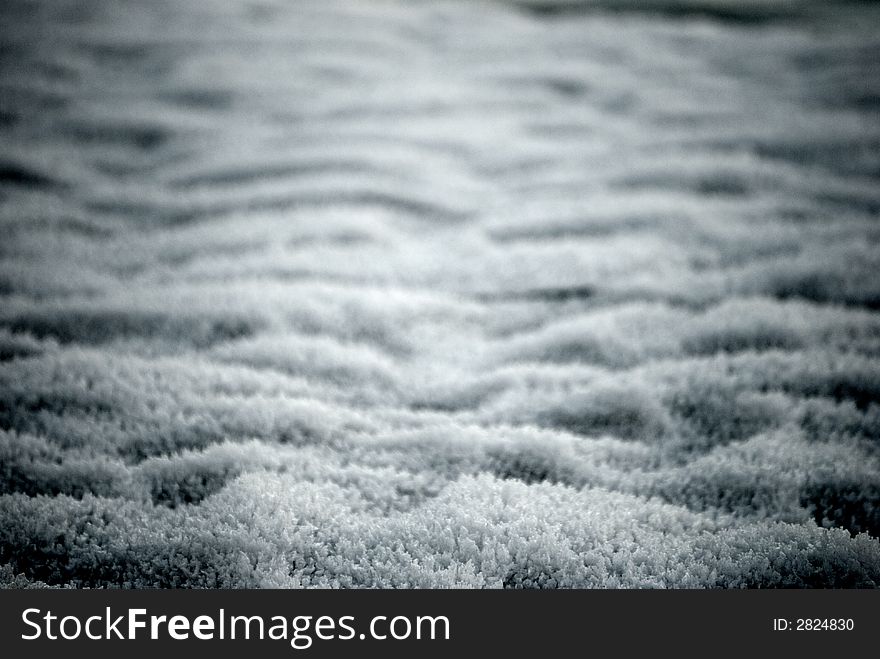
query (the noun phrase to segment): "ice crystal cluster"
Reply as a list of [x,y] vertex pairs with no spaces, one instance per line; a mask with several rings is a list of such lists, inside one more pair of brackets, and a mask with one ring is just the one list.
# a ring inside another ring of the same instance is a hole
[[868,2],[711,0],[483,1],[4,0],[0,85],[0,581],[8,586],[139,587],[872,587],[880,585],[880,76],[877,6]]

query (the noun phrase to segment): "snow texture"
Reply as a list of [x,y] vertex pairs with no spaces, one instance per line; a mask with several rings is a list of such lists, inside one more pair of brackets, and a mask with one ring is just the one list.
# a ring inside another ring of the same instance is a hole
[[869,2],[748,0],[513,0],[505,2],[206,0],[4,0],[0,87],[0,582],[14,586],[131,587],[872,587],[880,586],[880,37],[880,7]]

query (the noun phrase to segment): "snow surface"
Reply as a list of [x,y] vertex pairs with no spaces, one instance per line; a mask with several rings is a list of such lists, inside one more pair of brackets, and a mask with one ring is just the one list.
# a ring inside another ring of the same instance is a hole
[[721,0],[440,2],[7,0],[0,4],[0,223],[0,582],[16,586],[399,587],[873,587],[880,584],[880,67],[879,8],[871,3]]

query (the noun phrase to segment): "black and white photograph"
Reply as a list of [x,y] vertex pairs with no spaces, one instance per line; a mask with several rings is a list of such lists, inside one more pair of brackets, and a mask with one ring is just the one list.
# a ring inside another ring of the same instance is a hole
[[0,15],[0,584],[4,589],[874,589],[880,587],[880,2],[838,0],[1,0]]

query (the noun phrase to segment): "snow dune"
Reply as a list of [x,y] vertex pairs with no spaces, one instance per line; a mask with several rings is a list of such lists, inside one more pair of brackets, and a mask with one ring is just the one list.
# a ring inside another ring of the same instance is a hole
[[870,3],[697,0],[512,0],[505,2],[202,0],[155,2],[9,0],[0,6],[3,35],[0,65],[0,582],[10,585],[97,587],[874,587],[880,584],[880,160],[878,7]]

